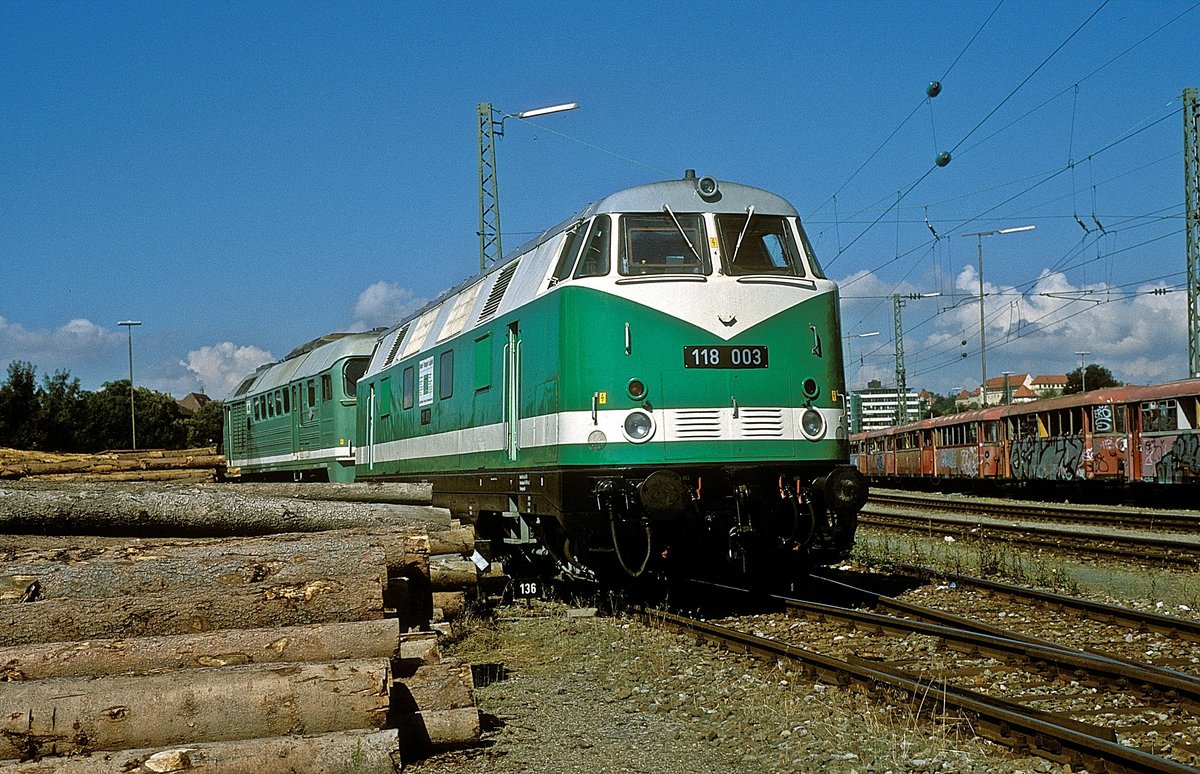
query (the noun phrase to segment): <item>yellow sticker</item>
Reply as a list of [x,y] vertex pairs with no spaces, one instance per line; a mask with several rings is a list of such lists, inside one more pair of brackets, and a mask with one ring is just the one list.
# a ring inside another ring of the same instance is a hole
[[710,237],[710,248],[716,250],[718,247],[718,241],[716,237]]
[[603,405],[607,403],[607,392],[598,392],[598,404]]

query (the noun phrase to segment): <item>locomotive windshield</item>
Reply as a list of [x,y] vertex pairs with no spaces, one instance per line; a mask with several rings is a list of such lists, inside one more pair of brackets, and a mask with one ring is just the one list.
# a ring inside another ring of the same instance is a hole
[[713,271],[708,256],[701,215],[695,214],[679,214],[664,212],[663,214],[627,215],[622,218],[619,265],[619,273],[624,276],[692,274],[709,275]]
[[731,275],[769,274],[805,277],[806,272],[790,228],[785,218],[779,216],[751,215],[717,215],[716,219],[721,241],[724,273]]

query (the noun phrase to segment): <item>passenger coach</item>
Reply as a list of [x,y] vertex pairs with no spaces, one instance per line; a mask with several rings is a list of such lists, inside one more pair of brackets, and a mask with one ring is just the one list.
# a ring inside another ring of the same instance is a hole
[[356,407],[356,381],[365,371],[380,331],[355,334],[330,334],[299,347],[278,363],[264,365],[242,381],[224,404],[224,447],[230,472],[245,477],[322,480],[343,482],[354,480],[354,442]]
[[1027,403],[966,412],[853,436],[852,448],[858,468],[869,477],[920,480],[966,480],[1036,484],[1076,482],[1117,485],[1194,485],[1200,482],[1200,378],[1158,385],[1116,387]]

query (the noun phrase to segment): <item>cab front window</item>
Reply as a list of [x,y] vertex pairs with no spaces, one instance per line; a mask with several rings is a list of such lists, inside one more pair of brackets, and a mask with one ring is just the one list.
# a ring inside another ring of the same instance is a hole
[[721,241],[721,251],[724,273],[731,275],[781,275],[799,277],[806,277],[806,272],[790,228],[785,218],[779,216],[739,215],[718,215],[716,219]]
[[707,251],[702,219],[699,214],[664,214],[628,215],[622,218],[619,265],[619,273],[624,276],[692,274],[697,275],[710,275],[712,270]]

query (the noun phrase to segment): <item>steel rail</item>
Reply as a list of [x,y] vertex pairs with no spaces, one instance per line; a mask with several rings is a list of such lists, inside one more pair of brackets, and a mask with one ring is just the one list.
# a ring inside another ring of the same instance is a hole
[[[915,633],[939,638],[959,651],[991,657],[1004,662],[1042,663],[1075,675],[1077,679],[1086,673],[1103,683],[1120,687],[1135,686],[1143,693],[1154,692],[1166,700],[1180,701],[1193,713],[1200,712],[1200,678],[1167,668],[1132,662],[1112,656],[1064,648],[1048,641],[999,630],[994,633],[979,631],[983,625],[953,616],[941,615],[950,623],[935,623],[784,597],[774,597],[785,604],[789,611],[798,611],[811,616],[845,621],[865,629],[896,634]],[[938,617],[938,612],[927,608],[920,611],[932,617]],[[954,625],[956,620],[975,626],[969,629]]]
[[[937,577],[962,586],[973,586],[1010,597],[1027,599],[1046,606],[1075,611],[1099,622],[1115,624],[1131,629],[1148,631],[1168,636],[1200,642],[1200,621],[1139,610],[1015,585],[968,575],[942,573],[913,565],[899,564],[894,567],[898,571],[917,578]],[[888,605],[897,600],[862,589],[856,590],[874,597],[883,597]],[[819,576],[811,576],[824,582],[835,583],[853,589],[857,587]],[[987,625],[971,622],[981,627]]]
[[1016,501],[984,500],[962,497],[948,498],[943,495],[925,495],[920,493],[873,490],[868,504],[889,507],[958,512],[964,514],[982,513],[996,517],[1019,518],[1031,520],[1108,526],[1127,529],[1164,530],[1186,533],[1200,532],[1200,512],[1173,510],[1136,509],[1099,505],[1086,505]]
[[638,613],[648,623],[666,625],[739,651],[803,664],[808,674],[829,683],[843,685],[857,683],[871,689],[882,687],[905,693],[915,701],[934,696],[937,708],[951,707],[973,716],[972,730],[977,734],[1021,752],[1028,752],[1056,762],[1108,772],[1152,772],[1182,774],[1200,774],[1199,769],[1114,742],[1108,730],[1100,728],[1099,735],[1083,730],[1087,725],[1053,714],[1015,706],[1011,703],[950,685],[942,681],[922,681],[877,665],[841,660],[781,642],[658,610],[643,610]]
[[1192,567],[1200,560],[1200,542],[1193,539],[1147,536],[1129,533],[1124,534],[1084,532],[1031,524],[1008,524],[996,521],[977,521],[969,517],[955,518],[932,513],[884,513],[868,505],[859,515],[859,524],[890,529],[912,529],[949,535],[959,535],[980,529],[989,530],[993,536],[1008,542],[1022,543],[1034,546],[1063,549],[1068,548],[1086,553],[1112,557],[1130,558],[1130,548],[1137,548],[1142,552],[1135,558]]

